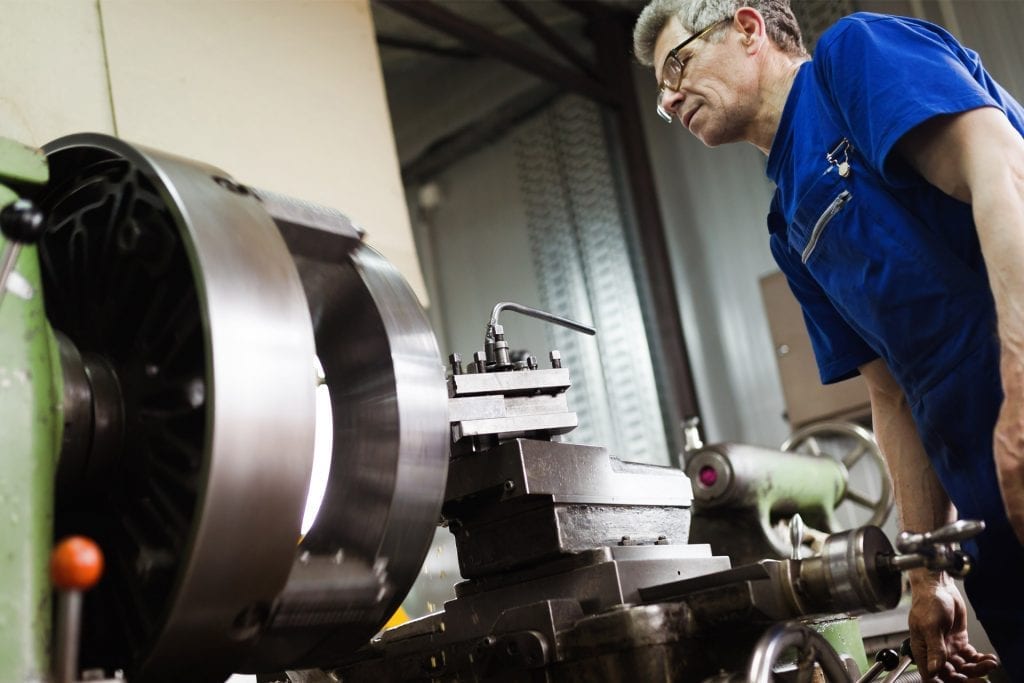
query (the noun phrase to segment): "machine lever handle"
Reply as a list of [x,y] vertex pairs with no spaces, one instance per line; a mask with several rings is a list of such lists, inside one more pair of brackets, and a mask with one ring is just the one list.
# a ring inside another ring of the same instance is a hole
[[895,649],[887,648],[878,652],[875,657],[875,661],[869,669],[855,683],[869,683],[874,680],[884,671],[888,672],[895,670],[900,663],[900,655]]
[[882,683],[892,683],[898,680],[899,678],[914,661],[913,655],[910,646],[910,639],[908,638],[902,642],[899,653],[900,657],[897,666],[891,670]]
[[71,683],[77,679],[83,593],[92,587],[100,580],[104,566],[103,554],[95,542],[83,536],[72,536],[62,540],[52,551],[50,563],[51,582],[57,591],[57,609],[53,655],[53,677],[56,683]]
[[798,512],[790,519],[789,528],[791,549],[791,559],[795,560],[799,560],[801,555],[800,550],[803,542],[804,534],[804,524],[801,516]]
[[0,304],[2,302],[7,290],[7,281],[16,263],[22,245],[35,243],[40,239],[45,229],[45,224],[42,212],[28,199],[17,199],[0,210],[0,230],[8,240],[0,258]]
[[498,317],[503,310],[510,310],[534,318],[559,325],[575,331],[594,336],[597,330],[590,326],[574,321],[570,319],[513,302],[499,302],[493,309],[488,325],[486,339],[493,339],[495,328],[498,324]]
[[975,536],[985,529],[984,521],[977,520],[958,520],[950,524],[931,531],[923,533],[901,532],[897,538],[896,546],[899,551],[905,553],[918,553],[929,547],[961,541]]

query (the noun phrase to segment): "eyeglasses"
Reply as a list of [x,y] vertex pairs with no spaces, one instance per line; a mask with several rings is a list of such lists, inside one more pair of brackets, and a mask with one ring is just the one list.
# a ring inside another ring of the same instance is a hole
[[678,91],[681,84],[685,67],[688,60],[680,60],[678,54],[681,50],[693,42],[703,37],[724,23],[731,21],[731,17],[716,22],[692,35],[672,49],[667,55],[663,63],[660,85],[657,95],[657,113],[664,121],[671,123],[674,117],[662,107],[662,97],[665,90]]

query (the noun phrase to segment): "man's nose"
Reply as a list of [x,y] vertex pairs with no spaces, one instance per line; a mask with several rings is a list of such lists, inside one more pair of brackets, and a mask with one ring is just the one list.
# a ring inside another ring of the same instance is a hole
[[683,94],[677,91],[671,90],[667,88],[663,88],[661,92],[660,103],[663,110],[673,116],[677,115],[677,107],[684,98]]

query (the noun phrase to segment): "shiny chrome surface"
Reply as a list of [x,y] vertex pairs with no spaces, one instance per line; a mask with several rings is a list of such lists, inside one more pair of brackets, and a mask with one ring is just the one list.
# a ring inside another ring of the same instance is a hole
[[416,578],[439,521],[447,474],[449,445],[446,386],[442,361],[430,325],[412,290],[392,265],[369,247],[356,243],[345,260],[326,260],[303,247],[299,234],[285,231],[306,291],[315,332],[317,350],[333,405],[333,457],[324,500],[316,519],[302,541],[292,574],[280,599],[271,625],[243,670],[260,671],[271,665],[291,669],[328,666],[366,642],[396,610]]
[[[289,574],[312,464],[315,378],[313,333],[299,275],[278,230],[256,197],[215,168],[91,133],[62,138],[45,146],[52,168],[71,176],[88,161],[113,160],[156,189],[165,206],[153,210],[169,212],[187,257],[198,300],[204,361],[194,400],[205,407],[205,427],[193,472],[194,506],[182,512],[185,534],[175,542],[174,577],[164,591],[147,595],[153,608],[144,637],[131,648],[124,642],[108,644],[105,652],[122,648],[133,680],[160,680],[219,680],[230,672],[264,624]],[[111,567],[120,580],[120,591],[138,590],[140,566]],[[131,467],[132,449],[127,447],[120,466]],[[108,483],[115,496],[118,478]],[[133,226],[115,226],[123,233]]]

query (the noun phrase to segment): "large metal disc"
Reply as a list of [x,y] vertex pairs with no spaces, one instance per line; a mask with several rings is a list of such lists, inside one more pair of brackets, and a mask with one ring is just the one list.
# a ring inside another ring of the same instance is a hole
[[107,556],[107,571],[98,588],[87,595],[83,633],[83,665],[125,669],[130,680],[220,681],[235,668],[265,626],[290,572],[312,465],[316,371],[313,332],[300,278],[278,229],[257,198],[213,167],[134,147],[104,135],[75,135],[46,145],[53,180],[41,203],[50,225],[40,248],[48,318],[65,340],[64,366],[72,387],[92,399],[84,411],[71,405],[67,417],[89,422],[89,430],[69,423],[69,435],[86,435],[67,445],[57,499],[57,533],[85,533],[96,538]]
[[[333,451],[325,495],[318,516],[302,542],[289,581],[278,602],[273,619],[243,671],[327,668],[369,641],[395,611],[415,581],[434,535],[444,497],[449,447],[445,370],[429,322],[413,291],[394,267],[366,244],[354,244],[343,259],[331,247],[332,235],[352,230],[343,216],[322,217],[305,232],[320,230],[317,241],[290,228],[284,232],[305,287],[316,336],[317,352],[330,393],[333,422]],[[272,214],[279,210],[281,198],[264,197]]]

